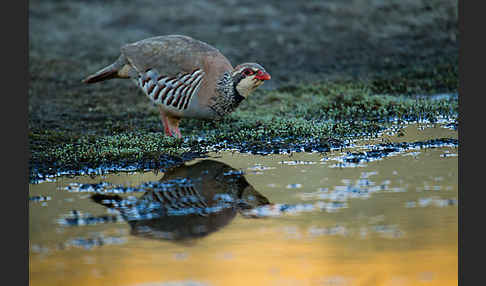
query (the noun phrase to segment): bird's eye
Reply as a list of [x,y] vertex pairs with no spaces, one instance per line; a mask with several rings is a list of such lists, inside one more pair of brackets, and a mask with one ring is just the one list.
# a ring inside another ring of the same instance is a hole
[[250,69],[245,69],[243,72],[244,75],[248,76],[253,74],[254,72]]

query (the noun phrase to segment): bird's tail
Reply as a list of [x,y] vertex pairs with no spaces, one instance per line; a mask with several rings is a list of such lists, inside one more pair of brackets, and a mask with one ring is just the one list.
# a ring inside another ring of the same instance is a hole
[[125,59],[122,54],[122,56],[118,57],[120,58],[112,64],[106,67],[91,75],[90,75],[81,81],[88,84],[102,81],[114,78],[122,77],[124,77],[119,74],[120,71],[126,63],[126,59]]

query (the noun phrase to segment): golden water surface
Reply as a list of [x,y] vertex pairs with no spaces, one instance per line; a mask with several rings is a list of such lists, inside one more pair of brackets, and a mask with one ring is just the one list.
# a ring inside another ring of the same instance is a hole
[[[247,181],[258,192],[276,205],[313,206],[309,209],[301,208],[261,218],[248,218],[238,214],[225,225],[204,237],[184,242],[148,238],[132,235],[129,224],[123,220],[93,225],[66,226],[59,221],[73,210],[94,216],[113,215],[117,213],[89,199],[90,193],[66,191],[65,187],[73,183],[98,183],[102,181],[135,186],[148,181],[157,181],[163,177],[163,173],[125,173],[94,177],[59,178],[54,182],[47,182],[29,185],[30,196],[44,196],[46,201],[29,201],[30,285],[292,285],[458,285],[458,166],[457,147],[443,147],[409,150],[355,166],[340,164],[339,158],[349,152],[366,150],[362,142],[352,149],[336,150],[327,154],[295,153],[291,155],[277,155],[259,156],[227,152],[212,154],[210,159],[224,163],[237,170],[243,170]],[[457,131],[437,126],[421,126],[411,125],[404,130],[405,136],[390,136],[386,140],[398,142],[412,142],[444,137],[457,138]],[[76,245],[76,241],[90,241],[96,243]],[[142,193],[133,193],[136,198]]]

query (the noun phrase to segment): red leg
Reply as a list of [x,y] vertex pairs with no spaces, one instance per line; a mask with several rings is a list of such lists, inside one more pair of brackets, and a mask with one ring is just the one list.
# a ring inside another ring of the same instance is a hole
[[180,118],[170,117],[168,117],[169,126],[170,130],[172,136],[174,136],[178,138],[182,138],[181,131],[180,133],[179,126]]
[[161,115],[161,118],[164,128],[165,135],[171,136],[168,120],[167,116],[163,115]]
[[172,117],[168,116],[164,113],[160,107],[159,106],[160,115],[164,128],[165,135],[172,136],[179,138],[183,137],[182,136],[179,129],[178,125],[179,125],[180,118]]

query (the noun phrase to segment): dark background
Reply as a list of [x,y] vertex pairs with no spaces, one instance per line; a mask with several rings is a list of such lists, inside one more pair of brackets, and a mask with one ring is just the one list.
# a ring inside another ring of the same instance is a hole
[[116,59],[123,44],[158,35],[173,34],[184,34],[206,42],[218,48],[235,66],[239,63],[253,61],[261,64],[272,74],[272,80],[266,84],[265,88],[274,88],[290,82],[301,81],[309,82],[347,78],[366,78],[375,73],[415,65],[432,65],[448,58],[457,59],[458,47],[458,13],[457,0],[403,0],[399,1],[381,0],[323,0],[319,1],[245,0],[214,1],[209,0],[187,1],[176,0],[156,1],[145,0],[131,1],[79,1],[31,0],[29,4],[29,51],[32,77],[47,61],[57,61],[56,77],[68,79],[79,79]]

